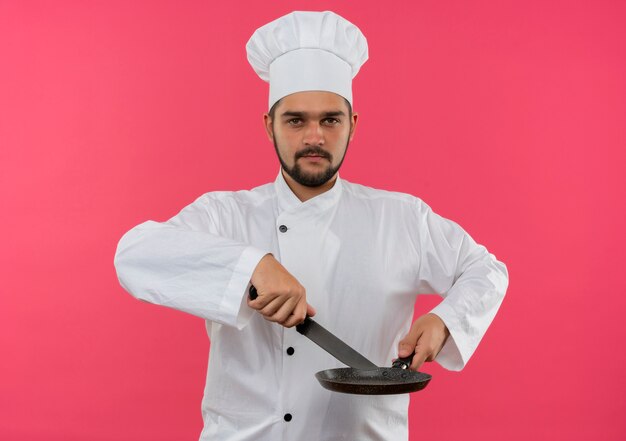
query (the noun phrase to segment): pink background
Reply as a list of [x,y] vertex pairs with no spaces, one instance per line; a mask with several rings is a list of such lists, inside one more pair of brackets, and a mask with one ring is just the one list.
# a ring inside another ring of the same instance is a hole
[[[450,373],[431,363],[424,369],[435,376],[429,388],[411,397],[411,440],[626,440],[626,352],[624,252],[626,113],[626,2],[617,1],[471,1],[361,2],[60,1],[0,1],[0,440],[196,440],[202,427],[200,407],[209,344],[201,319],[136,301],[119,287],[113,267],[114,250],[123,232],[146,219],[165,220],[205,191],[250,188],[274,179],[279,169],[274,152],[263,131],[261,114],[266,110],[267,88],[247,64],[244,45],[256,28],[294,9],[333,10],[358,25],[369,39],[370,58],[354,82],[355,110],[360,112],[360,124],[342,171],[343,178],[362,184],[416,194],[441,214],[458,222],[508,266],[511,286],[498,316],[464,372]],[[420,314],[437,303],[437,296],[422,297],[415,308]]]

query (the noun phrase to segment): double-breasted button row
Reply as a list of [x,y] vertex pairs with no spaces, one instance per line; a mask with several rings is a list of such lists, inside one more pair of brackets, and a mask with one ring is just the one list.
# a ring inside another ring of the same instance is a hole
[[[295,352],[294,348],[293,347],[289,347],[286,349],[286,353],[290,356],[292,356]],[[284,416],[284,421],[289,422],[291,421],[293,417],[290,413],[286,413]],[[280,225],[278,229],[282,233],[284,233],[288,231],[288,227],[285,225]]]

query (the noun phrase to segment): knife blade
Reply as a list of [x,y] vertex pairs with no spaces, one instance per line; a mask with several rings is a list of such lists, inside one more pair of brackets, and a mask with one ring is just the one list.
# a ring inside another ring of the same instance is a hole
[[[308,338],[343,363],[353,368],[364,370],[369,370],[378,369],[378,366],[373,363],[333,334],[329,331],[307,316],[304,322],[296,326],[297,331]],[[258,294],[256,289],[252,284],[249,289],[249,296],[251,300],[257,299]]]
[[311,340],[323,349],[340,361],[350,367],[363,370],[369,370],[378,369],[378,366],[373,363],[333,334],[316,322],[307,316],[304,322],[296,326],[297,331]]

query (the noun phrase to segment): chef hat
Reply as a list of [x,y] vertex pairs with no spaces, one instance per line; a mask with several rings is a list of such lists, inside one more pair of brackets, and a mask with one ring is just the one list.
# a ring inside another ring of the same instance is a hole
[[368,47],[366,39],[360,30],[353,24],[333,12],[294,11],[275,20],[257,29],[246,44],[248,61],[260,78],[270,83],[269,100],[269,109],[281,98],[295,92],[316,90],[333,92],[344,97],[352,104],[352,80],[368,58]]

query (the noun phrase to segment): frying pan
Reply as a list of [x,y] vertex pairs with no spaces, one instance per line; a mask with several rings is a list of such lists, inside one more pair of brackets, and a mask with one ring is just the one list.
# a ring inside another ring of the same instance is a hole
[[[369,369],[343,368],[327,369],[316,373],[315,377],[322,386],[331,391],[350,394],[377,395],[397,394],[414,392],[424,389],[433,377],[429,374],[408,370],[414,355],[413,353],[408,357],[395,360],[390,368],[384,367],[376,367],[372,362],[364,360],[373,367]],[[255,286],[251,286],[248,293],[252,301],[258,296]],[[328,348],[334,345],[330,344],[322,347],[336,357],[335,353]],[[330,337],[334,340],[340,340],[331,333]],[[347,346],[344,342],[338,341],[342,345]],[[314,322],[307,316],[307,321]],[[302,334],[311,338],[306,332]],[[363,357],[357,353],[357,357]],[[348,347],[349,350],[356,352],[352,349]],[[321,342],[314,340],[317,344]],[[319,328],[316,322],[315,326]]]
[[351,394],[378,395],[397,394],[415,392],[424,389],[433,377],[429,374],[407,370],[413,355],[406,359],[397,359],[390,368],[384,367],[368,370],[349,368],[340,368],[324,370],[315,374],[316,378],[323,387],[331,391]]

